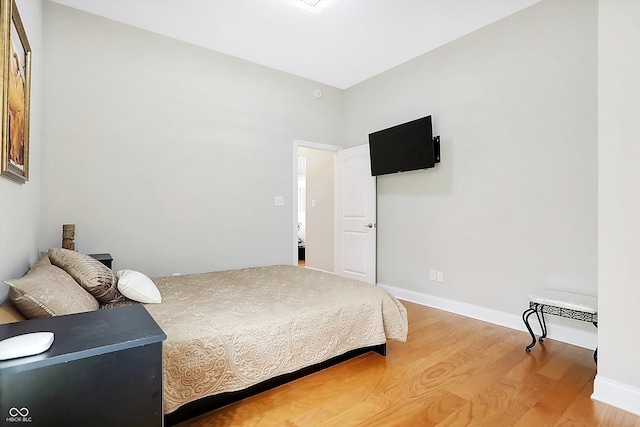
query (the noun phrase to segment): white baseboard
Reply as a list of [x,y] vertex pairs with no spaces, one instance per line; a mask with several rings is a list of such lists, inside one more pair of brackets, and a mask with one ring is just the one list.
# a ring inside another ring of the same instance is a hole
[[321,269],[313,267],[310,267],[306,265],[305,264],[304,268],[311,270],[328,273],[333,274],[335,275],[336,273],[332,271]]
[[[439,297],[401,288],[386,285],[378,283],[378,285],[387,290],[399,299],[442,310],[498,325],[521,331],[527,331],[521,316],[516,315],[475,305]],[[555,325],[548,321],[548,338],[593,350],[597,347],[597,331],[590,332],[561,325]],[[539,328],[536,330],[537,320],[532,323],[535,333],[539,334]]]
[[590,398],[624,410],[640,416],[640,389],[628,385],[623,383],[605,378],[600,375],[596,375],[594,382],[594,391]]

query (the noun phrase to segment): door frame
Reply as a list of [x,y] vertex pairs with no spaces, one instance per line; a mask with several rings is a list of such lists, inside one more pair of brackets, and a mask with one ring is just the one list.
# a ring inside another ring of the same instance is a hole
[[[293,215],[292,220],[292,265],[297,266],[298,264],[297,235],[298,227],[297,218],[298,214],[297,210],[298,202],[298,165],[297,161],[298,153],[298,148],[301,147],[327,151],[337,152],[343,150],[343,146],[338,146],[312,142],[303,140],[293,139],[292,162],[292,211]],[[334,189],[333,193],[334,199],[334,218],[336,215],[335,201],[337,197],[337,168],[334,166]],[[335,272],[335,253],[333,271]],[[336,165],[337,165],[337,158],[333,158]],[[335,223],[334,225],[334,235],[335,233]]]

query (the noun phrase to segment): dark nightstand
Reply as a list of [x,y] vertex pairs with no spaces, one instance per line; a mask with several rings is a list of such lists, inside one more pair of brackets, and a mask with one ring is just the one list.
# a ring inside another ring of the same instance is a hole
[[[141,304],[43,319],[29,320],[0,326],[0,339],[30,332],[53,331],[56,337],[50,349],[41,354],[22,358],[0,361],[0,425],[14,425],[26,423],[31,426],[157,426],[163,426],[162,375],[162,342],[167,337]],[[16,420],[8,421],[13,416]]]
[[98,254],[87,254],[90,256],[94,258],[102,263],[106,266],[111,269],[112,267],[112,263],[113,259],[109,253],[100,253]]

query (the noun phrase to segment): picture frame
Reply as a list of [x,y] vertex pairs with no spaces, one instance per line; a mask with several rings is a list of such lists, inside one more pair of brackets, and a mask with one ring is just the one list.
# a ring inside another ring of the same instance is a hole
[[2,74],[1,118],[2,122],[1,144],[0,175],[22,184],[29,179],[29,134],[30,112],[31,62],[31,48],[16,5],[14,0],[0,0],[0,8],[2,13],[0,43],[0,63]]

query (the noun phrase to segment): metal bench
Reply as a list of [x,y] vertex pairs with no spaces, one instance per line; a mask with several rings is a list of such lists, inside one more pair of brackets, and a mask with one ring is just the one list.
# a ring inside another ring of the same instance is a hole
[[[529,296],[529,308],[523,312],[523,320],[532,338],[532,342],[524,348],[528,352],[534,347],[537,341],[534,333],[529,322],[529,317],[535,313],[541,328],[542,335],[538,338],[541,343],[547,335],[547,328],[544,313],[572,319],[590,322],[597,328],[598,324],[597,303],[597,297],[553,290],[539,290]],[[597,364],[597,347],[594,353],[594,360]]]

